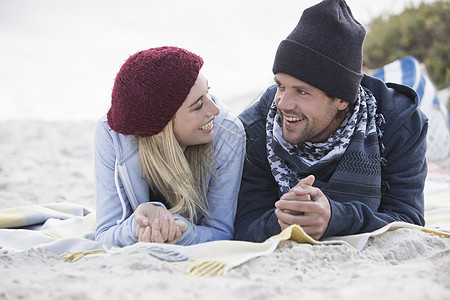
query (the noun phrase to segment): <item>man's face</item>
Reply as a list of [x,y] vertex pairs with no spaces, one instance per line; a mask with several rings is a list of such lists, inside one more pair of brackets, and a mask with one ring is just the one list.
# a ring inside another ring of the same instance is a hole
[[338,129],[346,115],[344,114],[337,114],[348,106],[348,102],[343,101],[337,98],[330,98],[322,91],[310,85],[287,74],[281,73],[275,74],[275,81],[277,85],[277,92],[275,96],[276,103],[282,123],[283,137],[286,141],[292,144],[299,144],[308,141],[316,143],[326,141],[332,133]]

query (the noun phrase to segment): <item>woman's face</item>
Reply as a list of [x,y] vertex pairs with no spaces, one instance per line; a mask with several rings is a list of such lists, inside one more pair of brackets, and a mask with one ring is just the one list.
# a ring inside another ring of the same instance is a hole
[[214,116],[219,114],[220,112],[219,108],[213,102],[209,94],[208,80],[204,76],[200,71],[200,73],[196,81],[186,99],[176,113],[173,120],[174,122],[174,134],[181,147],[185,150],[189,146],[208,143],[212,141],[214,136],[213,127],[213,122]]

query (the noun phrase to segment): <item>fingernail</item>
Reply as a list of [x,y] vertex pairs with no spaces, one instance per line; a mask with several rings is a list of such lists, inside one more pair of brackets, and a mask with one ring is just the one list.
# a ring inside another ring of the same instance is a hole
[[148,233],[150,231],[150,227],[146,227],[145,230],[144,234],[145,233]]
[[148,225],[148,220],[146,219],[143,220],[143,225],[146,226]]
[[157,231],[156,231],[152,234],[155,236],[159,236],[159,232]]

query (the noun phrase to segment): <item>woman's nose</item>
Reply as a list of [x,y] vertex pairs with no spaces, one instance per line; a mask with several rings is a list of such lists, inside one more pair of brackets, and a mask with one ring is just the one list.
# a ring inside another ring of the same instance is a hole
[[218,115],[220,112],[220,110],[216,105],[213,100],[209,97],[208,96],[209,102],[208,100],[209,104],[208,111],[209,112],[211,116]]

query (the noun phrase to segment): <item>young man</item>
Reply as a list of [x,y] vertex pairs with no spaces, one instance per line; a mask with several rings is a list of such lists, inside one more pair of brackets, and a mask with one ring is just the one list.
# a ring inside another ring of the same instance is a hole
[[281,42],[277,51],[273,67],[276,85],[269,88],[259,101],[240,115],[247,132],[247,157],[244,167],[235,226],[235,239],[261,242],[292,224],[298,224],[315,239],[331,236],[355,234],[372,231],[394,221],[402,221],[422,225],[424,204],[423,191],[427,171],[425,155],[426,145],[427,119],[418,109],[418,98],[413,90],[405,86],[385,83],[362,73],[362,46],[366,30],[354,18],[344,0],[325,0],[305,10],[298,24],[287,38]]

